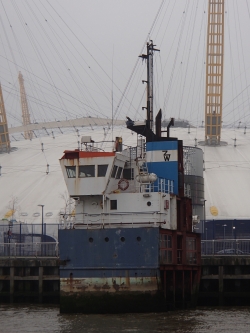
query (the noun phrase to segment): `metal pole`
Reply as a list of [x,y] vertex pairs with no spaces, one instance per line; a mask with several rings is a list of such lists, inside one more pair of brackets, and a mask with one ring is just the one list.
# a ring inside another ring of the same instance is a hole
[[232,229],[233,229],[234,245],[235,251],[236,253],[236,229],[234,225]]
[[44,232],[43,225],[44,224],[43,211],[44,205],[42,205],[42,244],[43,242],[43,236]]
[[225,227],[228,225],[224,224],[223,226],[224,230],[223,237],[223,245],[224,255],[225,253]]
[[205,202],[208,200],[204,199],[200,199],[201,202],[203,202],[203,216],[204,214],[203,219],[203,221],[202,232],[204,238],[205,228],[206,215]]
[[205,250],[205,254],[207,254],[207,227],[205,228],[206,236],[206,243]]
[[[42,208],[42,232],[41,243],[43,243],[43,231],[44,217],[43,211],[44,209],[44,205],[40,205],[42,204],[38,205],[39,206]],[[43,254],[43,244],[41,244],[41,254]]]

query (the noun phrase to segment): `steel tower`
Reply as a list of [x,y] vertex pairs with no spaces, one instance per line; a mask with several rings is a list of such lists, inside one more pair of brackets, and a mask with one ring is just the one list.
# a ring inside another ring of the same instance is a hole
[[[20,71],[18,76],[19,82],[20,90],[21,106],[22,110],[23,126],[26,126],[30,124],[30,117],[26,95],[24,84],[24,80],[22,75]],[[33,137],[33,135],[32,131],[25,130],[24,133],[25,140],[26,139],[30,139],[30,141]]]
[[205,112],[205,143],[209,145],[220,145],[221,135],[222,111],[223,83],[223,68],[224,46],[224,0],[209,0],[208,9],[208,19],[207,42],[206,72],[206,89]]
[[1,85],[0,86],[0,151],[10,152],[10,148],[9,132],[8,127],[7,120],[4,103]]

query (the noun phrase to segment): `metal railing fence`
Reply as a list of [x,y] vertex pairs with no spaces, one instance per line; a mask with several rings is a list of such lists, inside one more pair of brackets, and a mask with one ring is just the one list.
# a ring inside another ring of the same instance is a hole
[[59,249],[58,242],[39,242],[35,243],[0,243],[0,257],[59,257]]
[[29,243],[50,242],[54,242],[58,240],[58,230],[62,224],[56,223],[33,223],[35,224],[29,223],[25,223],[6,221],[1,220],[0,223],[0,243]]
[[201,243],[201,254],[204,255],[229,255],[227,256],[234,255],[250,255],[250,239],[225,239],[221,240],[202,240]]

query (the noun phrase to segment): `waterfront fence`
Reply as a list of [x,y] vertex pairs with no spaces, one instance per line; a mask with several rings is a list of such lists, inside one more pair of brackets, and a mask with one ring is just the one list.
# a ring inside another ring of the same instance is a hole
[[16,222],[6,220],[2,220],[0,223],[0,243],[28,243],[51,242],[58,242],[58,229],[62,227],[62,224],[54,223],[42,223],[38,224],[32,223],[34,224]]
[[58,242],[40,242],[36,243],[0,243],[0,257],[59,257],[59,249]]
[[218,240],[202,240],[201,243],[201,254],[204,255],[236,255],[250,255],[250,239],[222,239]]

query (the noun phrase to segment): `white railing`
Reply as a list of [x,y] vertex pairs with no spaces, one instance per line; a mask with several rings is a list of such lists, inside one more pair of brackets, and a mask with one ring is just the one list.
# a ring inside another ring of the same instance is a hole
[[164,178],[158,178],[155,182],[151,183],[140,183],[140,193],[149,193],[154,192],[169,193],[173,193],[174,189],[174,184],[173,180],[169,180]]
[[130,226],[135,227],[148,226],[152,226],[152,227],[161,225],[166,223],[164,217],[166,214],[159,211],[149,211],[147,212],[128,212],[130,213],[125,212],[94,214],[83,214],[83,217],[75,220],[74,223],[66,225],[68,229],[75,228],[81,228],[81,226],[84,228],[103,228],[108,226],[111,227],[126,227]]
[[227,256],[234,255],[250,255],[250,239],[222,239],[218,240],[202,240],[201,243],[201,254],[204,255],[229,255]]
[[13,243],[9,242],[11,243],[0,243],[0,257],[54,257],[58,257],[59,255],[59,249],[58,242],[47,242],[25,243]]

